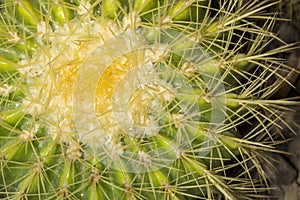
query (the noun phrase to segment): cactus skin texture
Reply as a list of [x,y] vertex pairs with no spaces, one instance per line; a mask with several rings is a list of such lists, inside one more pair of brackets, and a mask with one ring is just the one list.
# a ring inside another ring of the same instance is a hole
[[[0,0],[0,100],[0,198],[5,199],[87,199],[96,200],[115,199],[133,200],[152,199],[163,200],[224,199],[252,199],[260,196],[268,181],[260,163],[269,161],[262,152],[271,152],[279,136],[270,132],[273,125],[280,121],[280,108],[289,102],[281,100],[267,100],[284,80],[280,79],[281,61],[275,58],[275,54],[289,50],[290,46],[286,45],[271,51],[264,50],[270,41],[277,39],[269,30],[275,21],[263,12],[272,5],[272,1],[222,1],[218,4],[209,0],[161,0],[157,1],[143,0],[93,0],[89,1],[71,0]],[[273,76],[278,76],[279,80],[265,87],[266,81]],[[253,23],[253,18],[260,18],[263,22],[261,27]],[[252,129],[247,131],[238,127],[242,125]],[[253,170],[259,174],[257,179],[252,176]],[[94,112],[94,119],[90,118],[89,110]]]

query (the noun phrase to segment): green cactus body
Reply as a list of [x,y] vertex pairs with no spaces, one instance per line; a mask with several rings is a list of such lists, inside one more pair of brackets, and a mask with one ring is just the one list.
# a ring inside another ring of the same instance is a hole
[[[241,48],[247,43],[259,43],[272,34],[247,21],[268,7],[269,1],[255,1],[260,7],[255,7],[247,1],[226,1],[216,10],[210,0],[161,0],[157,1],[141,0],[126,1],[112,0],[94,0],[90,1],[66,0],[20,0],[14,1],[2,0],[0,6],[0,99],[0,199],[126,199],[130,200],[155,199],[159,200],[226,199],[249,199],[259,195],[261,184],[252,179],[249,162],[258,160],[261,151],[271,151],[273,139],[268,131],[270,127],[264,124],[272,120],[260,110],[277,105],[276,101],[268,102],[267,98],[276,86],[271,86],[258,93],[268,73],[279,68],[280,63],[271,56],[277,51],[261,54],[261,47]],[[259,130],[244,134],[239,132],[238,125],[252,121],[258,121]],[[227,172],[237,168],[242,170],[239,175],[231,175]],[[259,73],[248,72],[256,67]],[[251,39],[243,36],[249,33],[253,35]]]

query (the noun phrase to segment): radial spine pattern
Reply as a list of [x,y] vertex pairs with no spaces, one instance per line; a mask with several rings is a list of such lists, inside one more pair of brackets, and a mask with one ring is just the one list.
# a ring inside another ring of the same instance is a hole
[[[273,40],[279,39],[270,31],[275,19],[264,12],[272,5],[272,1],[244,1],[176,0],[131,0],[82,0],[19,0],[15,1],[1,0],[0,12],[0,199],[126,199],[134,200],[153,199],[162,200],[225,199],[252,199],[260,196],[267,186],[268,182],[260,163],[267,161],[262,152],[271,152],[280,135],[273,131],[275,124],[282,121],[280,108],[290,102],[281,100],[268,100],[285,80],[281,75],[281,70],[291,73],[289,68],[274,55],[289,50],[292,46],[286,45],[267,52],[264,48]],[[254,23],[254,19],[261,19],[261,27]],[[272,77],[277,77],[277,81],[269,83]]]

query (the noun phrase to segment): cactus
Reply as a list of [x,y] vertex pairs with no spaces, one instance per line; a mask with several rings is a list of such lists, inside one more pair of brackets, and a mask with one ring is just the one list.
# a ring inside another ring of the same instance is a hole
[[[287,45],[268,51],[264,48],[273,40],[279,39],[270,31],[276,19],[265,15],[264,11],[273,4],[270,0],[258,1],[222,1],[218,2],[207,0],[135,0],[131,1],[117,0],[20,0],[14,1],[2,0],[0,6],[0,80],[1,105],[0,110],[0,198],[5,199],[117,199],[139,200],[146,199],[184,200],[201,199],[252,199],[260,196],[267,187],[268,181],[260,163],[269,161],[263,152],[272,152],[280,139],[279,134],[270,131],[280,121],[281,107],[292,102],[268,99],[285,80],[280,74],[281,70],[290,71],[275,55],[293,48]],[[263,22],[261,27],[254,23],[253,18],[258,18]],[[268,80],[275,76],[278,80],[266,86]],[[257,179],[252,172],[258,172]],[[243,130],[247,126],[251,130]]]

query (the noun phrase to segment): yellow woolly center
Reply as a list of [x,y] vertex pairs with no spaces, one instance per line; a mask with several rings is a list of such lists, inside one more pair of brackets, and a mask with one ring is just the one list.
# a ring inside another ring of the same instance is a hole
[[[97,22],[91,22],[87,19],[88,23],[83,22],[79,23],[75,21],[68,25],[63,26],[54,31],[49,27],[45,27],[42,22],[38,27],[38,40],[46,44],[41,45],[41,49],[37,52],[32,59],[21,61],[19,71],[22,76],[26,77],[26,81],[27,93],[23,103],[26,112],[40,119],[41,123],[45,123],[49,124],[50,133],[56,138],[58,137],[64,141],[70,141],[75,131],[73,120],[73,96],[74,88],[77,78],[78,71],[86,61],[89,55],[99,46],[114,36],[114,34],[118,34],[118,29],[117,25],[109,21],[105,23]],[[111,80],[115,79],[111,76]],[[105,24],[108,26],[101,26]],[[104,88],[109,86],[104,86]]]

